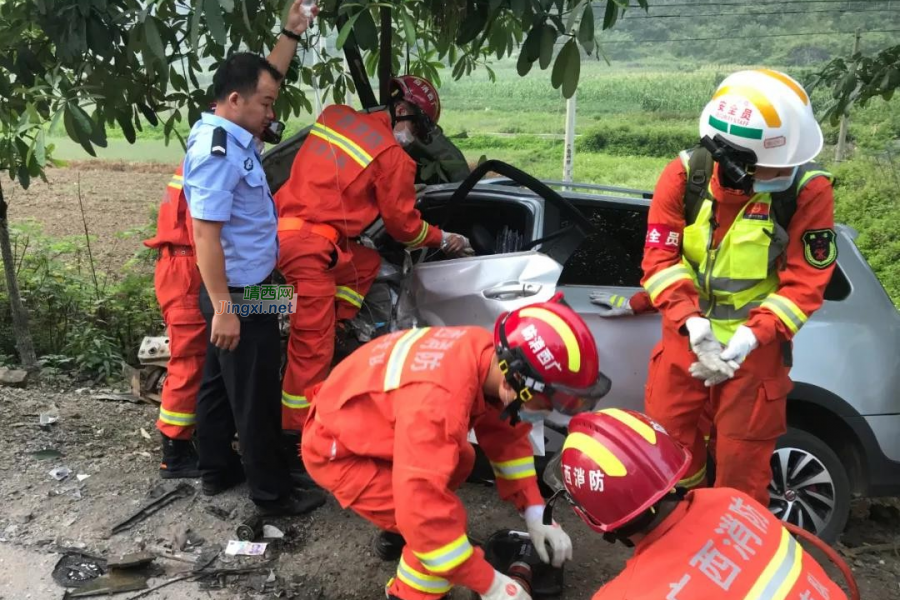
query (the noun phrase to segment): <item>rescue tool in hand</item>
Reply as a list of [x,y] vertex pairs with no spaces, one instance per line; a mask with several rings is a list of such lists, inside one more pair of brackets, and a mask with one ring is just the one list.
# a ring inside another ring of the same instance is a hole
[[724,349],[721,344],[715,337],[712,331],[711,324],[708,319],[699,317],[691,317],[685,322],[685,326],[688,331],[691,349],[697,357],[700,364],[711,373],[717,373],[730,379],[737,367],[723,360],[721,356]]

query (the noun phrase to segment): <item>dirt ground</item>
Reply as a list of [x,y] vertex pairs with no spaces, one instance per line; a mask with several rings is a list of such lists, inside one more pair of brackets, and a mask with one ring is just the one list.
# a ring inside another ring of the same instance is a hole
[[[5,183],[4,193],[10,206],[9,213],[13,225],[33,221],[41,224],[43,233],[48,236],[58,238],[74,236],[83,241],[86,220],[89,234],[96,239],[90,246],[98,269],[107,273],[114,273],[142,247],[140,236],[123,237],[121,233],[148,226],[151,222],[152,211],[162,198],[167,184],[177,165],[92,161],[85,161],[66,168],[56,168],[47,170],[48,184],[36,179],[27,191]],[[79,201],[79,187],[84,209],[84,220]]]
[[[162,483],[158,476],[159,441],[154,426],[155,406],[93,399],[97,390],[77,390],[65,380],[31,385],[28,389],[0,388],[0,422],[5,425],[0,441],[0,596],[0,600],[60,599],[65,591],[50,576],[62,553],[75,549],[102,556],[132,552],[152,546],[183,542],[188,530],[204,541],[189,556],[199,556],[236,538],[235,528],[252,509],[244,486],[211,499],[197,493],[173,503],[127,531],[113,535],[110,529],[142,507],[152,495],[173,489],[178,482]],[[141,597],[155,599],[201,599],[293,598],[305,600],[378,599],[397,565],[380,561],[370,550],[374,528],[332,501],[311,515],[294,519],[274,519],[270,522],[286,532],[284,541],[272,543],[264,557],[227,557],[220,553],[215,568],[261,567],[261,572],[204,582],[185,581]],[[97,252],[108,265],[120,265],[137,251],[139,239],[120,240],[116,233],[146,224],[150,208],[159,200],[172,169],[165,166],[104,165],[50,171],[50,184],[35,183],[28,192],[15,191],[10,214],[14,221],[36,218],[50,235],[71,235],[83,232],[76,188],[79,176],[90,230],[98,239]],[[558,517],[575,543],[575,559],[566,569],[565,600],[586,600],[621,569],[630,552],[620,545],[612,546],[587,529],[570,510],[560,510]],[[876,501],[856,500],[849,526],[837,548],[845,552],[866,545],[900,542],[900,515],[897,500]],[[900,597],[900,551],[860,554],[849,558],[866,600],[888,600]],[[469,512],[470,536],[483,540],[499,528],[523,526],[513,509],[499,502],[493,489],[467,483],[460,492]],[[150,588],[190,569],[190,564],[157,558],[149,584]],[[58,414],[59,421],[43,430],[38,424],[41,412]],[[63,465],[71,470],[69,478],[58,482],[48,472]],[[468,592],[455,590],[453,598],[470,598]],[[56,450],[60,455],[48,458],[41,450]],[[132,599],[138,591],[115,596]],[[198,491],[200,482],[188,481]]]

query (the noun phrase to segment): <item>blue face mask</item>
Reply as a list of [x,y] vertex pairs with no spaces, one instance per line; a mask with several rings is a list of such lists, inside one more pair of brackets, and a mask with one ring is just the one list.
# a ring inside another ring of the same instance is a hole
[[798,167],[794,167],[790,175],[766,180],[760,180],[754,179],[753,186],[754,193],[774,193],[786,191],[791,186],[798,171]]
[[534,423],[538,422],[543,421],[546,416],[550,414],[551,411],[535,411],[520,409],[518,413],[520,419],[525,422]]

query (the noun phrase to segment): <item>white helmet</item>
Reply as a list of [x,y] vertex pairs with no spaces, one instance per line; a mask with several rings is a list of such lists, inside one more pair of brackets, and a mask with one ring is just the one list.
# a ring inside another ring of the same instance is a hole
[[717,89],[712,99],[703,110],[700,121],[700,136],[712,138],[719,135],[733,144],[753,151],[757,158],[756,166],[777,168],[799,166],[812,160],[823,148],[823,134],[813,113],[809,96],[798,82],[783,73],[766,69],[736,72],[725,79]]

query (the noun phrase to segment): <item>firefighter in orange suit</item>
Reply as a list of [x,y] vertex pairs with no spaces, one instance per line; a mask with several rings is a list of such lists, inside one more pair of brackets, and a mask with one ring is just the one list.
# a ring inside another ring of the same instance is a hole
[[[552,462],[547,471],[557,478],[549,482],[559,492],[548,504],[548,519],[560,495],[565,498],[586,525],[612,543],[618,541],[635,548],[623,571],[595,594],[592,600],[683,600],[738,599],[847,600],[847,596],[773,514],[747,494],[731,488],[699,489],[688,492],[674,488],[690,467],[691,457],[661,426],[639,412],[616,409],[607,409],[573,418],[556,467]],[[845,575],[851,572],[838,557],[838,563]]]
[[767,506],[771,455],[778,437],[786,431],[786,399],[790,386],[791,339],[820,306],[838,254],[833,224],[833,195],[830,175],[810,162],[822,148],[822,135],[804,88],[785,74],[768,70],[738,71],[724,80],[702,114],[700,123],[701,145],[668,165],[658,181],[649,212],[642,285],[663,317],[662,340],[652,352],[645,397],[647,414],[665,427],[695,457],[682,484],[691,488],[705,483],[705,455],[697,421],[706,403],[712,401],[716,434],[716,486],[737,488]]
[[289,179],[275,195],[279,224],[279,269],[296,291],[297,309],[291,316],[287,367],[283,382],[282,409],[286,445],[290,451],[293,472],[303,468],[298,454],[299,438],[309,407],[305,389],[324,379],[333,360],[336,323],[347,321],[355,316],[380,269],[379,253],[354,241],[380,214],[390,235],[410,248],[440,247],[450,255],[460,255],[470,246],[463,236],[446,233],[424,221],[415,207],[416,164],[403,149],[416,136],[427,138],[441,114],[438,94],[430,83],[417,77],[405,76],[392,79],[392,100],[388,110],[364,113],[342,105],[329,106],[322,112],[295,158]]
[[538,488],[528,424],[518,421],[519,411],[548,411],[552,407],[569,414],[591,409],[609,389],[609,380],[600,372],[595,342],[583,320],[556,297],[548,302],[529,305],[501,315],[493,333],[477,327],[437,327],[399,331],[367,343],[338,365],[326,380],[310,389],[311,409],[302,437],[302,456],[311,478],[334,495],[342,507],[351,509],[383,530],[376,539],[376,551],[384,560],[401,557],[396,576],[388,584],[388,598],[407,600],[431,600],[445,596],[453,585],[464,585],[489,600],[529,598],[522,588],[488,565],[480,548],[473,547],[466,535],[466,511],[454,491],[467,478],[476,457],[466,435],[471,428],[493,467],[500,496],[518,508],[542,559],[558,566],[571,557],[571,541],[559,526],[542,524],[544,503]]
[[205,321],[199,309],[198,302],[201,279],[194,259],[191,219],[182,188],[182,167],[180,164],[168,184],[163,202],[159,207],[156,235],[143,244],[159,251],[154,280],[157,299],[167,328],[170,356],[162,392],[161,405],[156,425],[162,436],[164,450],[159,472],[163,478],[196,478],[200,476],[197,466],[197,456],[191,440],[194,431],[196,398],[201,382],[208,338]]

